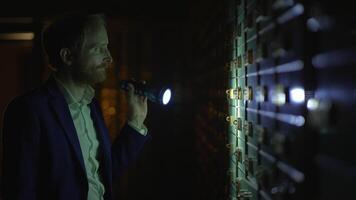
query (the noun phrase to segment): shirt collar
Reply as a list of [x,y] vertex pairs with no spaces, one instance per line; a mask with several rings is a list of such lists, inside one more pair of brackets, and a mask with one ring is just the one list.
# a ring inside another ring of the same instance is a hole
[[90,104],[95,95],[95,90],[89,85],[87,85],[84,91],[83,96],[79,99],[75,98],[73,95],[73,91],[70,90],[69,87],[65,86],[67,85],[55,76],[57,75],[54,75],[54,78],[60,90],[64,96],[69,106],[77,106],[86,105]]

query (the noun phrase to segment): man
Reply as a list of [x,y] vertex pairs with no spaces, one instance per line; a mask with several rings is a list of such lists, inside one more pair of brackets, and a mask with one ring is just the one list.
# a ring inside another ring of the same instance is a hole
[[2,179],[3,200],[36,200],[40,199],[49,200],[112,200],[112,189],[113,179],[117,178],[125,167],[137,157],[142,146],[148,140],[147,129],[143,123],[147,114],[147,98],[135,95],[133,85],[131,85],[127,94],[128,104],[128,121],[115,141],[111,145],[101,112],[97,101],[94,96],[93,84],[104,81],[106,77],[106,70],[112,60],[108,47],[108,38],[104,21],[101,15],[76,16],[72,15],[57,21],[48,27],[43,34],[43,45],[48,57],[53,73],[42,87],[22,96],[15,98],[8,106],[4,116],[3,140],[4,152],[3,181]]

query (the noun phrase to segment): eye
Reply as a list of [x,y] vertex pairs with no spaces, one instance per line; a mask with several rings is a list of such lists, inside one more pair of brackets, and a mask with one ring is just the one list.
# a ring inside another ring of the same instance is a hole
[[105,45],[101,46],[95,46],[92,48],[92,52],[97,53],[102,53],[106,52],[107,48],[107,46]]

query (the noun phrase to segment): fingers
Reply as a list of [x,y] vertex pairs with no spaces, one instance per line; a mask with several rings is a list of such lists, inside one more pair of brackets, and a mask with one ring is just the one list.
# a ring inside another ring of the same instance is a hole
[[145,96],[140,96],[140,100],[144,103],[147,102],[147,97]]
[[[137,95],[141,93],[136,93],[135,90],[136,89],[134,85],[135,84],[129,83],[128,84],[128,95],[131,97],[136,96],[141,98],[138,98],[142,101],[146,100],[144,99],[145,97],[147,102],[147,97],[141,95]],[[130,78],[130,80],[134,82],[138,82],[144,85],[146,84],[146,81],[142,80],[143,81],[136,81],[136,79],[134,78]]]
[[128,83],[128,93],[129,97],[133,97],[134,95],[134,91],[135,89],[133,85],[134,84]]

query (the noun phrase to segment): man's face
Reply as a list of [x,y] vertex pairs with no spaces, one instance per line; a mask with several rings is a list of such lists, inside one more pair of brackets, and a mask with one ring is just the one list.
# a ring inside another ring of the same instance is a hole
[[112,58],[108,49],[108,38],[106,28],[102,24],[98,25],[91,25],[86,31],[82,48],[78,54],[73,64],[73,78],[77,81],[88,84],[93,84],[104,81],[106,78],[106,70],[112,62]]

